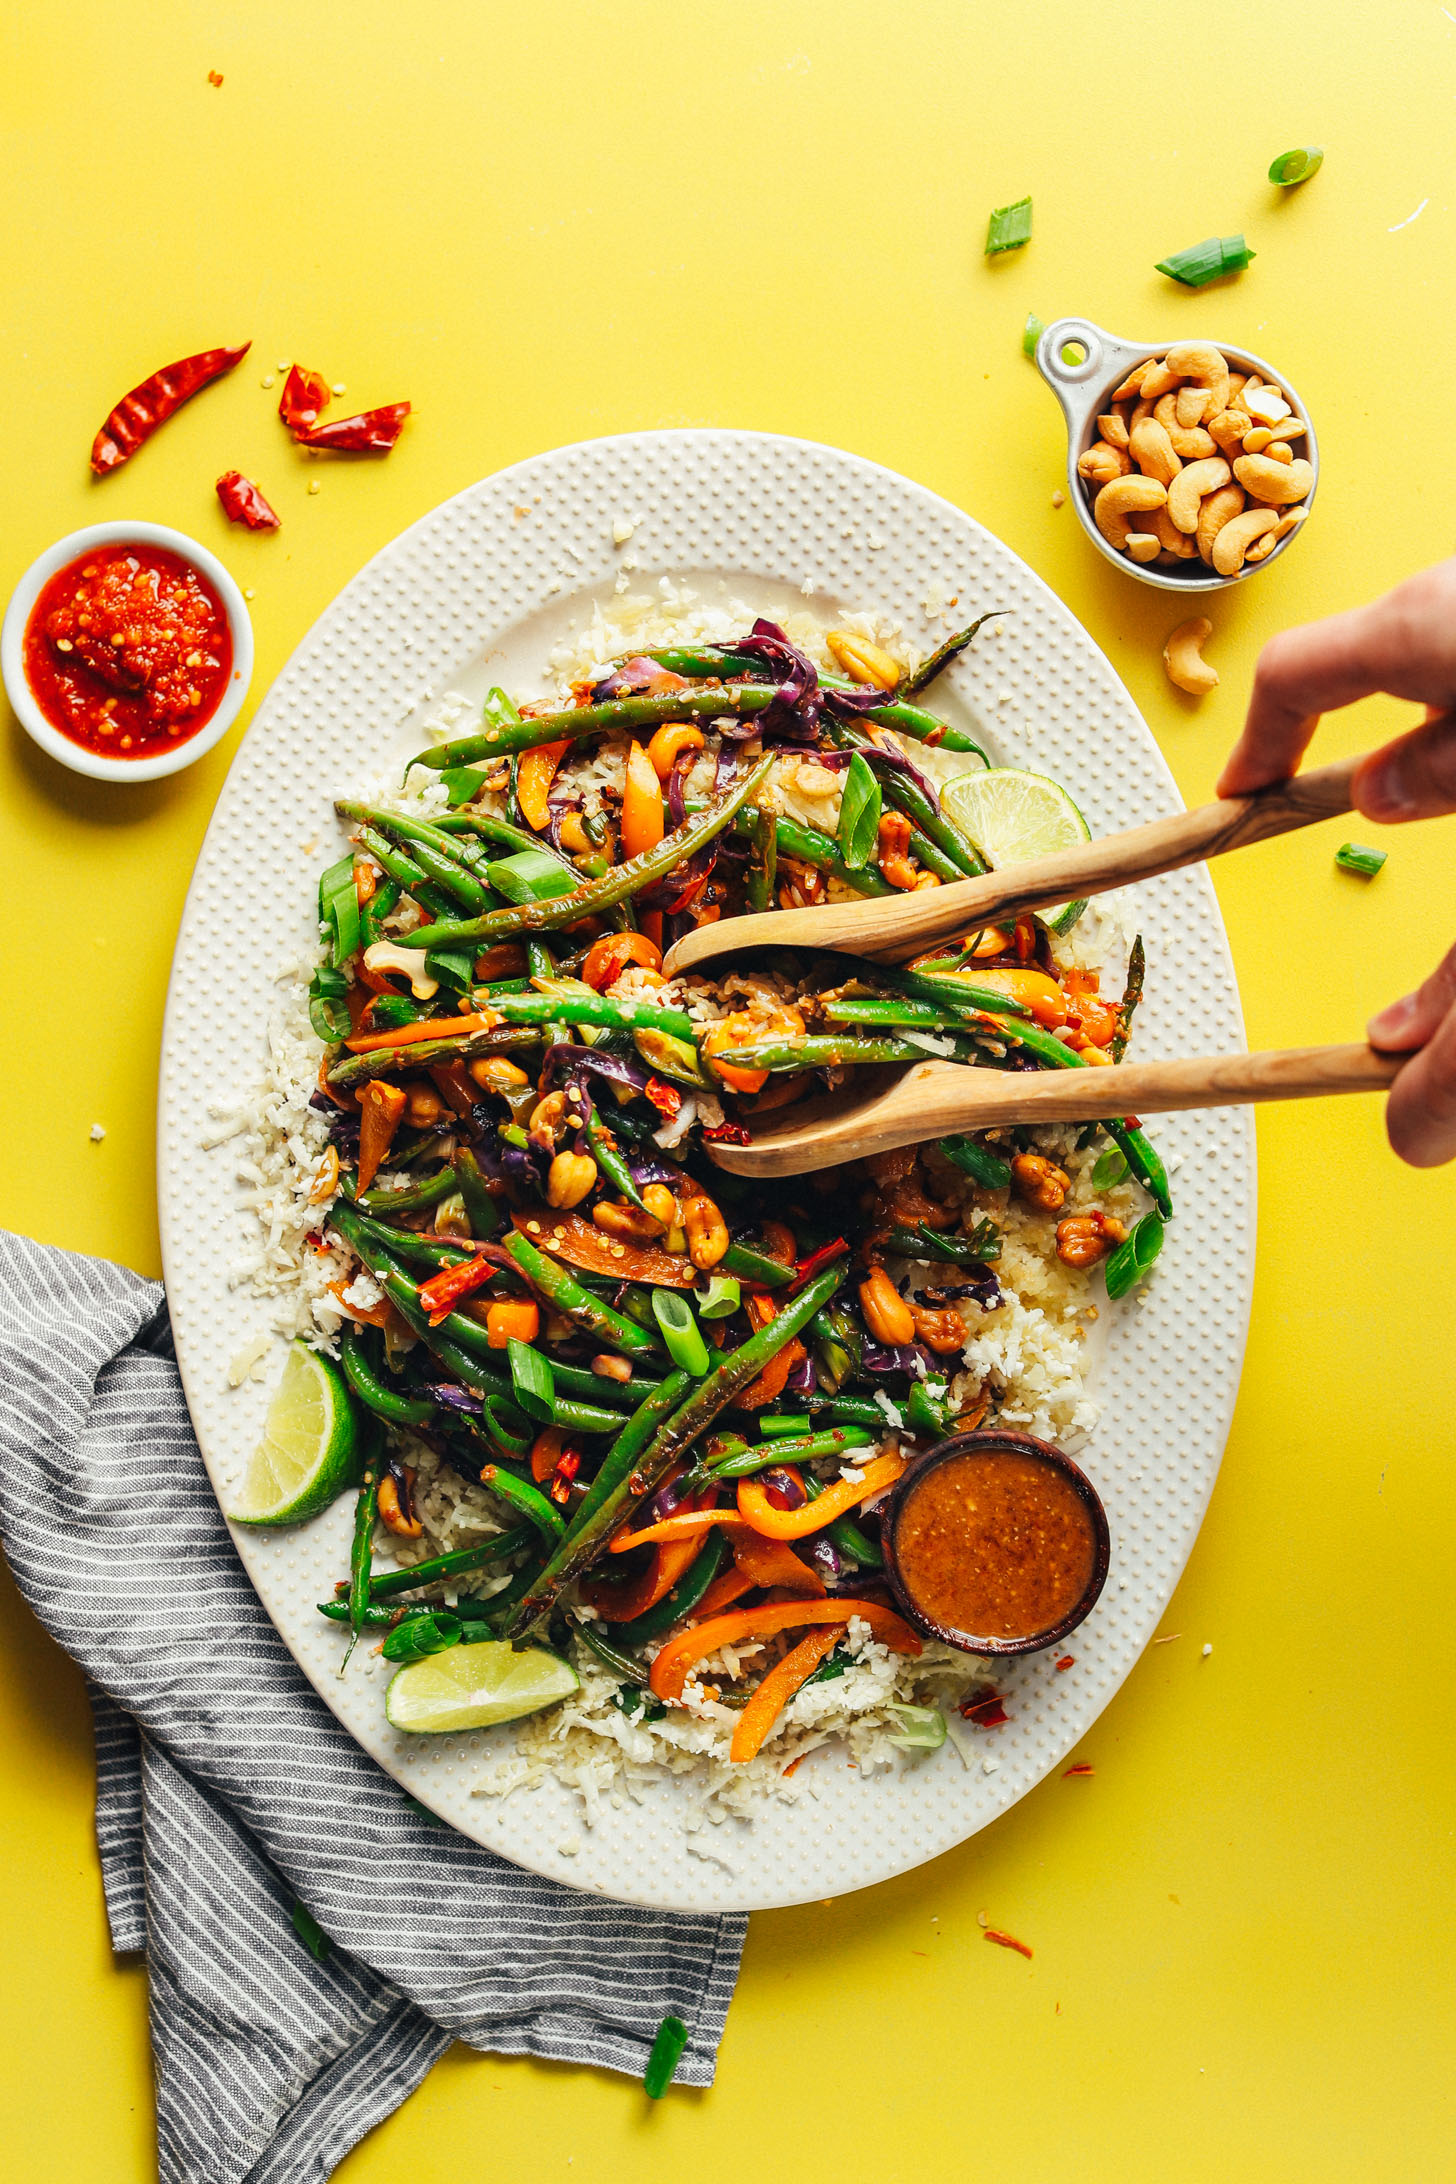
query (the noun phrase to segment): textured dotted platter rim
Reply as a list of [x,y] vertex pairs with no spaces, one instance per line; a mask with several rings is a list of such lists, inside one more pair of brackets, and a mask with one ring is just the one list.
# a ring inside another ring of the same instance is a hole
[[[269,1321],[266,1302],[227,1286],[227,1266],[246,1240],[229,1150],[205,1152],[210,1106],[257,1083],[278,968],[312,944],[315,878],[339,832],[330,806],[416,747],[418,717],[447,689],[478,696],[494,680],[530,692],[549,649],[632,562],[634,594],[666,576],[775,614],[799,605],[892,614],[926,648],[988,606],[1012,610],[936,686],[939,708],[985,735],[995,760],[1045,771],[1066,782],[1098,834],[1181,809],[1173,778],[1128,694],[1087,632],[1023,561],[964,512],[907,479],[842,450],[748,431],[686,430],[623,435],[557,449],[482,480],[421,519],[370,561],[317,620],[265,698],[234,761],[200,854],[177,941],[164,1033],[159,1104],[159,1187],[164,1265],[182,1376],[205,1461],[224,1507],[237,1488],[276,1378],[228,1389],[227,1365]],[[753,1823],[703,1821],[691,1783],[675,1776],[585,1822],[577,1796],[555,1782],[499,1800],[470,1795],[482,1768],[511,1750],[510,1730],[415,1740],[390,1731],[382,1711],[386,1667],[362,1647],[342,1680],[338,1632],[314,1612],[346,1565],[351,1510],[343,1503],[291,1534],[234,1533],[241,1556],[284,1642],[337,1717],[407,1792],[478,1843],[554,1880],[646,1907],[744,1911],[839,1895],[919,1866],[987,1826],[1060,1763],[1102,1712],[1151,1639],[1189,1554],[1214,1484],[1237,1389],[1252,1289],[1256,1165],[1248,1111],[1222,1109],[1158,1123],[1179,1209],[1154,1281],[1098,1327],[1095,1392],[1103,1416],[1081,1458],[1109,1506],[1112,1572],[1099,1607],[1068,1645],[1076,1667],[1059,1673],[1048,1655],[1013,1664],[1002,1679],[1011,1720],[993,1732],[967,1731],[936,1757],[861,1778],[837,1745],[812,1755],[796,1776],[796,1803],[768,1802]],[[1130,915],[1147,938],[1150,967],[1137,1044],[1144,1055],[1243,1049],[1243,1022],[1223,925],[1205,868],[1139,888]],[[931,618],[932,590],[959,602],[949,621]],[[212,965],[229,966],[221,999]]]

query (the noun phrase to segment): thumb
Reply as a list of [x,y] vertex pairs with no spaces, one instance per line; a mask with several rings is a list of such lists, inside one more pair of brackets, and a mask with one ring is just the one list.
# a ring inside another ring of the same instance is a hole
[[1371,1045],[1382,1051],[1394,1053],[1413,1051],[1427,1044],[1456,1002],[1456,945],[1417,991],[1394,1002],[1370,1020],[1366,1031]]
[[1398,738],[1365,759],[1356,770],[1352,786],[1353,805],[1365,818],[1388,823],[1435,816],[1456,811],[1456,715],[1442,714]]

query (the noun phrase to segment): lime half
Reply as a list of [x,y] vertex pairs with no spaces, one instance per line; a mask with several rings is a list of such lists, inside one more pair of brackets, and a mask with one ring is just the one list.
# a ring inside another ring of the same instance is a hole
[[578,1675],[566,1660],[542,1648],[517,1651],[505,1642],[487,1641],[461,1645],[405,1665],[393,1677],[386,1692],[386,1715],[394,1729],[415,1733],[457,1732],[486,1727],[527,1716],[563,1699],[580,1686]]
[[[961,773],[946,783],[940,791],[942,804],[956,825],[974,843],[994,870],[1072,847],[1091,839],[1088,824],[1068,793],[1048,776],[1007,768]],[[1069,930],[1087,906],[1086,900],[1047,908],[1039,913],[1045,923],[1060,934]]]
[[234,1521],[259,1526],[284,1526],[315,1516],[355,1481],[360,1437],[350,1394],[341,1370],[328,1358],[296,1339],[290,1347],[281,1381],[268,1411],[263,1437],[251,1460],[238,1506],[230,1512]]

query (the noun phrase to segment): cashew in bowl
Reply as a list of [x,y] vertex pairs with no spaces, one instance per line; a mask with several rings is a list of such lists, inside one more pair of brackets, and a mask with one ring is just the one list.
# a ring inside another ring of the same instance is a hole
[[1103,538],[1134,563],[1172,568],[1199,560],[1225,578],[1265,559],[1294,527],[1264,522],[1264,516],[1303,506],[1314,484],[1314,467],[1292,446],[1309,431],[1279,387],[1235,369],[1212,344],[1187,341],[1142,362],[1106,397],[1106,409],[1097,417],[1097,436],[1075,464]]
[[1218,686],[1219,677],[1215,668],[1203,659],[1201,648],[1212,633],[1212,624],[1206,617],[1195,617],[1181,624],[1170,633],[1163,650],[1163,664],[1169,679],[1175,686],[1191,695],[1202,696]]

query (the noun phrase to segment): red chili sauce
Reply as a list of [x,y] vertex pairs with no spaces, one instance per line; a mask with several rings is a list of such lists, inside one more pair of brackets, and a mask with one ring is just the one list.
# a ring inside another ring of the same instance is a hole
[[1072,1480],[1052,1462],[1014,1450],[993,1447],[951,1456],[929,1467],[907,1496],[895,1527],[894,1548],[901,1581],[920,1612],[939,1627],[972,1637],[1021,1641],[1054,1628],[1079,1605],[1093,1579],[1097,1539],[1088,1506]]
[[91,752],[124,759],[148,759],[195,735],[215,713],[232,673],[232,640],[226,610],[208,580],[180,556],[162,547],[120,542],[91,550],[49,578],[32,609],[23,640],[23,663],[28,686],[49,724]]

